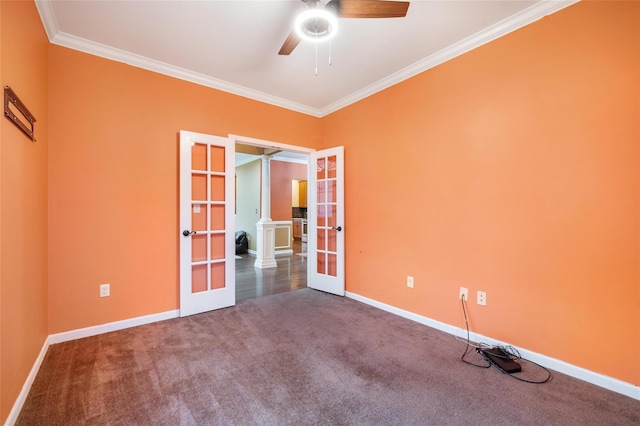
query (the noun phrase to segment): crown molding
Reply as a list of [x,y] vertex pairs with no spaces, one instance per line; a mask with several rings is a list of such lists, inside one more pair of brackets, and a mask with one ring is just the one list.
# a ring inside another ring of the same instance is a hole
[[[51,43],[68,48],[151,71],[179,79],[244,97],[316,117],[320,117],[319,110],[262,92],[214,78],[209,76],[132,53],[58,31],[50,39]],[[49,28],[53,28],[54,24],[44,24],[49,35]],[[44,20],[50,18],[46,15],[40,16]]]
[[440,51],[362,89],[335,102],[320,110],[320,116],[323,117],[410,78],[425,71],[521,28],[549,15],[559,11],[578,2],[580,0],[543,0],[522,11],[460,41]]
[[322,108],[314,108],[205,75],[158,61],[61,32],[56,21],[51,1],[34,0],[46,32],[51,43],[172,77],[290,110],[312,116],[321,118],[434,67],[547,16],[574,4],[580,0],[544,0],[510,17],[448,47],[391,75]]
[[45,31],[49,40],[51,41],[59,31],[59,27],[53,9],[51,1],[35,0],[35,4],[42,21]]

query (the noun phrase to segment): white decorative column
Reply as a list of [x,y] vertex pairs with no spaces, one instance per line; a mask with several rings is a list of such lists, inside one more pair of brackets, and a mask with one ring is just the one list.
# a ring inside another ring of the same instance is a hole
[[257,251],[254,266],[258,268],[268,268],[277,267],[275,256],[275,230],[276,226],[272,221],[270,215],[270,156],[263,154],[262,161],[261,210],[261,217],[257,224]]

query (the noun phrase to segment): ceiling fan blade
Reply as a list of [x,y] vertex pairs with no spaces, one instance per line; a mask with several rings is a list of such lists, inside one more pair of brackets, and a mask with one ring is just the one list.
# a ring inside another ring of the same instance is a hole
[[326,6],[327,9],[334,10],[337,16],[341,18],[382,18],[405,17],[410,3],[405,1],[362,0],[331,0]]
[[288,55],[294,50],[301,40],[293,30],[287,37],[280,50],[278,53],[280,55]]

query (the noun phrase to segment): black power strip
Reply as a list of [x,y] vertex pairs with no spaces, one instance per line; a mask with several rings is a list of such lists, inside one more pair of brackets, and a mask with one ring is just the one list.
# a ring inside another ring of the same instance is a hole
[[496,347],[492,348],[480,348],[476,351],[481,354],[489,363],[493,365],[501,371],[510,374],[522,371],[521,370],[521,365],[511,358],[509,354],[500,347]]

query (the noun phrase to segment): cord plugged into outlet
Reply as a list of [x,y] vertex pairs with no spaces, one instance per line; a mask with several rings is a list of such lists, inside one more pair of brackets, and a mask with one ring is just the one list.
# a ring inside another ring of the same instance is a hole
[[459,299],[464,301],[468,301],[468,289],[460,286]]
[[[468,317],[465,305],[468,300],[468,289],[460,287],[460,296],[462,312],[463,312],[466,332],[466,347],[463,354],[460,358],[462,362],[476,367],[485,368],[495,367],[500,371],[519,381],[534,384],[540,384],[548,382],[551,378],[551,372],[545,367],[533,361],[522,358],[517,350],[510,346],[496,346],[481,342],[476,343],[472,343],[470,339],[470,333]],[[471,352],[471,347],[475,348],[475,352],[479,355],[484,358],[485,364],[480,364],[474,361],[465,359]],[[534,367],[546,373],[546,377],[542,379],[534,378],[540,375],[539,371],[527,374],[522,365],[527,365],[527,369]],[[478,291],[478,296],[483,298],[486,304],[486,293]],[[455,339],[460,340],[457,335]],[[520,377],[520,373],[525,375]]]

